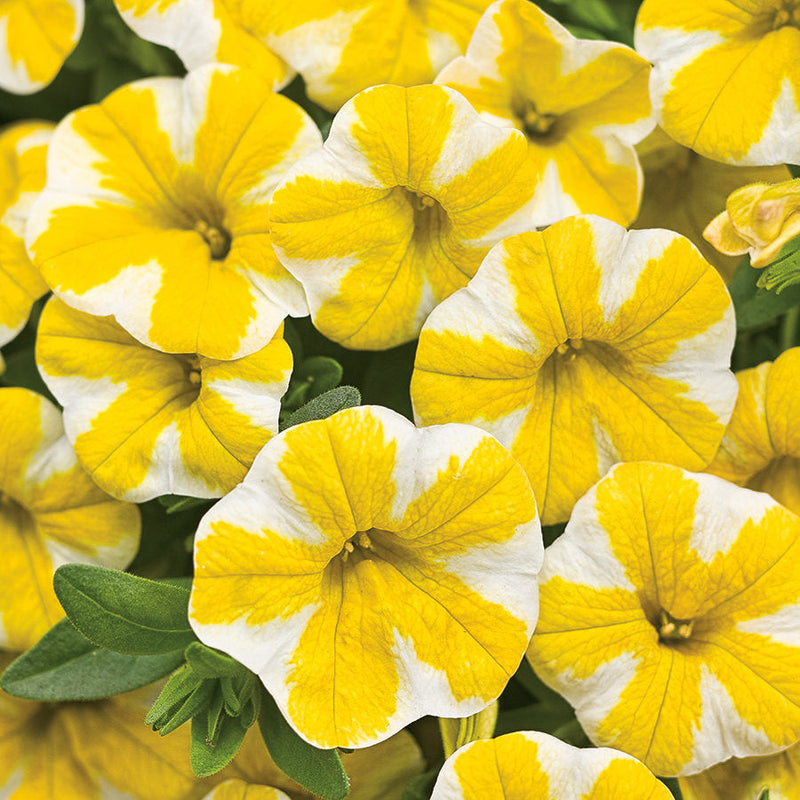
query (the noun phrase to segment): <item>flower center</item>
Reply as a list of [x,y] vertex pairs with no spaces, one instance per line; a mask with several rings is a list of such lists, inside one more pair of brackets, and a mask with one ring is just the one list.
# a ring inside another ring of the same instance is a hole
[[693,629],[694,621],[690,619],[679,619],[675,618],[662,608],[659,612],[657,617],[659,638],[661,642],[670,643],[685,641],[691,637]]
[[26,508],[7,493],[0,489],[0,518],[4,519],[12,527],[22,531],[34,527],[34,518]]
[[583,350],[584,346],[583,340],[579,338],[569,338],[564,342],[560,343],[555,350],[557,354],[566,360],[571,361]]
[[211,225],[203,219],[199,219],[194,226],[194,231],[200,234],[208,246],[214,260],[222,260],[229,254],[231,243],[231,235],[224,227]]
[[545,139],[555,133],[555,127],[558,121],[558,116],[554,114],[541,112],[532,100],[524,99],[516,103],[514,110],[519,126],[529,139]]
[[175,356],[179,361],[184,369],[185,379],[191,386],[199,391],[202,381],[202,373],[200,357],[194,354],[180,354]]
[[771,30],[777,30],[786,26],[791,26],[800,27],[800,4],[795,0],[784,0],[780,4],[778,8],[771,12],[767,12],[767,19],[768,25]]
[[366,556],[365,551],[372,550],[373,545],[369,535],[369,533],[375,529],[370,529],[367,531],[359,531],[352,537],[345,542],[342,552],[342,561],[346,563],[351,554],[356,554],[362,558]]

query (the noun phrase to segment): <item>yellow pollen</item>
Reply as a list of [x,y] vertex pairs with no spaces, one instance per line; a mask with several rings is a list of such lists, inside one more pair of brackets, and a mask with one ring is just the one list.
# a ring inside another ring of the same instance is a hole
[[199,220],[195,223],[194,230],[201,235],[207,244],[211,252],[212,258],[220,260],[226,257],[230,249],[230,235],[223,229],[209,225],[205,220]]
[[666,642],[673,641],[683,641],[687,640],[691,637],[693,630],[693,620],[675,620],[666,610],[661,609],[658,616],[658,632],[660,640]]
[[416,199],[414,203],[416,210],[423,211],[433,207],[437,202],[431,197],[419,192],[415,192]]
[[549,133],[557,119],[556,115],[539,113],[535,108],[531,107],[525,113],[523,117],[523,125],[526,133],[532,137],[545,135]]
[[571,338],[559,344],[556,348],[556,352],[561,356],[568,356],[570,360],[575,357],[584,345],[583,340],[579,338],[571,339]]

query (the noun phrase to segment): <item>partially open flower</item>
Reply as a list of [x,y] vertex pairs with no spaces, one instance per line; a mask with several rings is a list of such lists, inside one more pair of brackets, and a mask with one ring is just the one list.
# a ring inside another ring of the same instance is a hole
[[173,49],[190,71],[212,62],[231,64],[254,69],[277,90],[286,83],[294,74],[280,56],[273,52],[265,41],[273,28],[271,13],[281,14],[276,8],[281,4],[272,0],[268,3],[263,0],[211,0],[201,3],[190,0],[114,0],[121,16],[138,35],[145,39]]
[[494,739],[475,742],[460,749],[447,760],[439,774],[430,800],[526,800],[530,798],[557,798],[561,800],[617,800],[624,797],[630,800],[671,800],[671,793],[644,765],[626,754],[606,748],[579,749],[545,733],[522,731],[504,735]]
[[713,247],[702,235],[711,220],[724,211],[728,196],[742,185],[753,182],[774,183],[787,180],[791,175],[785,165],[764,167],[741,167],[726,164],[703,157],[671,139],[661,128],[658,128],[636,147],[644,174],[644,188],[641,207],[633,227],[640,229],[660,227],[676,231],[690,239],[706,260],[719,271],[726,283],[732,278],[742,259],[736,255],[725,255]]
[[139,343],[109,317],[95,317],[72,309],[54,297],[42,312],[37,337],[37,363],[50,390],[64,407],[64,427],[84,468],[105,491],[122,499],[140,502],[163,494],[183,494],[199,497],[220,497],[239,483],[262,446],[277,432],[281,398],[287,389],[292,366],[292,354],[282,335],[282,326],[267,345],[249,356],[230,361],[219,361],[194,354],[166,354]]
[[735,333],[732,304],[720,278],[685,238],[665,230],[626,231],[615,223],[595,217],[572,217],[554,224],[542,233],[526,232],[506,239],[491,251],[468,286],[434,309],[421,333],[411,385],[414,412],[421,423],[468,422],[488,430],[507,446],[529,474],[545,525],[566,521],[576,500],[618,460],[656,459],[700,470],[713,458],[734,404],[737,384],[728,366]]
[[734,410],[717,453],[706,469],[710,473],[755,490],[766,492],[795,513],[800,514],[800,412],[798,383],[800,379],[800,348],[795,347],[784,352],[773,362],[765,362],[754,368],[737,373],[739,392]]
[[663,129],[680,143],[709,158],[733,164],[760,165],[800,162],[800,72],[800,2],[796,0],[759,0],[755,2],[736,2],[732,0],[643,0],[636,20],[635,49],[654,64],[649,88]]
[[290,164],[322,142],[318,128],[300,107],[276,93],[254,72],[227,66],[203,67],[184,78],[150,78],[118,89],[98,104],[76,110],[59,123],[49,146],[47,184],[32,209],[27,232],[28,251],[49,285],[67,304],[93,315],[111,315],[140,342],[169,353],[196,353],[216,359],[236,359],[264,347],[288,313],[307,314],[302,288],[277,260],[270,241],[267,208],[270,193]]
[[385,349],[413,339],[432,308],[455,290],[466,285],[490,247],[504,236],[530,228],[530,206],[536,183],[527,160],[527,142],[519,131],[499,128],[480,119],[467,101],[453,89],[431,85],[408,88],[386,85],[362,91],[337,114],[324,147],[297,163],[274,193],[270,208],[271,231],[280,259],[303,284],[315,326],[328,337],[350,348]]
[[0,89],[19,94],[30,94],[41,89],[52,81],[79,40],[83,28],[84,12],[84,0],[4,0],[0,9]]
[[529,0],[502,0],[489,7],[475,30],[465,57],[455,59],[436,77],[436,82],[460,91],[486,120],[523,131],[528,139],[528,154],[538,184],[532,222],[543,226],[575,213],[595,213],[627,226],[636,216],[643,180],[634,147],[654,126],[648,89],[649,63],[631,49],[617,43],[578,39]]
[[140,526],[139,510],[135,505],[114,500],[97,487],[81,467],[63,431],[60,412],[50,401],[24,388],[1,388],[0,393],[0,552],[0,647],[21,652],[31,647],[64,615],[52,587],[53,572],[63,563],[83,562],[121,569],[128,565],[138,549]]
[[468,425],[450,425],[420,429],[389,409],[368,406],[344,410],[326,419],[289,428],[266,444],[242,483],[220,501],[202,518],[195,541],[195,573],[189,609],[190,623],[202,642],[223,650],[257,673],[297,733],[318,747],[362,747],[383,740],[421,715],[466,716],[482,709],[498,696],[521,661],[537,616],[537,578],[543,546],[534,498],[522,469],[493,437]]
[[693,774],[729,758],[775,753],[800,739],[800,611],[800,519],[766,495],[743,489],[710,475],[688,473],[675,467],[648,462],[619,464],[578,502],[564,534],[546,550],[541,589],[541,615],[527,657],[541,679],[574,705],[578,719],[592,742],[626,751],[660,775]]
[[45,160],[48,142],[54,126],[51,122],[22,122],[7,128],[0,133],[0,243],[0,346],[14,338],[27,321],[33,303],[48,290],[38,270],[31,262],[26,251],[24,241],[25,227],[32,204],[45,184]]
[[753,267],[763,267],[774,261],[785,244],[790,240],[800,235],[800,178],[771,185],[766,183],[756,183],[743,186],[730,194],[726,204],[726,210],[712,220],[702,234],[718,251],[731,255],[750,254],[750,262]]

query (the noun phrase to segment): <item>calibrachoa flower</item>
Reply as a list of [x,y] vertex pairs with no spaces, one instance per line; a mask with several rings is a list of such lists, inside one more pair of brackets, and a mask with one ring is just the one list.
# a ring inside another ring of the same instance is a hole
[[130,563],[138,548],[140,524],[138,507],[111,499],[94,484],[78,463],[72,448],[64,435],[60,413],[54,405],[36,393],[20,388],[1,388],[0,393],[0,550],[3,555],[0,565],[0,647],[20,651],[30,648],[63,614],[52,587],[52,576],[57,567],[66,562],[86,562],[122,569]]
[[[420,0],[387,3],[377,0],[337,0],[329,3],[271,2],[269,12],[259,8],[261,30],[269,30],[265,38],[269,45],[303,76],[309,98],[333,112],[360,91],[376,84],[388,83],[405,86],[428,83],[444,65],[463,52],[481,15],[492,0]],[[259,6],[259,0],[243,0],[244,8]]]
[[389,409],[369,406],[344,410],[326,419],[290,428],[267,443],[241,485],[216,504],[201,521],[195,541],[195,573],[189,611],[192,627],[204,643],[220,648],[257,673],[297,732],[317,747],[361,747],[380,741],[422,715],[465,716],[480,710],[498,696],[518,666],[537,618],[536,580],[543,546],[534,498],[524,472],[493,437],[471,426],[450,425],[421,430]]
[[436,83],[447,85],[461,92],[487,121],[524,131],[529,143],[528,153],[538,184],[532,223],[542,226],[575,213],[595,213],[626,225],[636,217],[643,180],[633,145],[654,127],[648,90],[649,63],[631,49],[616,43],[576,39],[559,23],[527,0],[502,0],[489,7],[475,31],[465,57],[455,59],[436,77]]
[[528,800],[532,798],[552,798],[556,800],[616,800],[621,797],[637,800],[671,800],[671,793],[644,765],[626,754],[606,748],[582,749],[574,747],[544,733],[520,731],[489,740],[474,742],[461,748],[448,759],[439,774],[430,800],[487,800],[494,798],[509,800]]
[[800,137],[794,135],[800,126],[800,4],[795,0],[761,0],[754,2],[727,0],[643,0],[636,22],[635,43],[637,51],[654,64],[650,85],[654,105],[666,132],[680,143],[710,158],[734,164],[764,165],[800,162]]
[[490,247],[506,235],[528,229],[535,178],[526,159],[527,144],[522,133],[483,122],[462,96],[450,88],[428,85],[406,89],[387,85],[363,91],[337,114],[324,147],[295,165],[275,192],[270,207],[271,231],[280,259],[304,285],[315,326],[329,338],[354,349],[383,349],[414,339],[431,308],[455,290],[466,285]]
[[253,71],[214,65],[192,72],[185,78],[153,78],[122,87],[98,104],[76,110],[58,125],[50,144],[47,183],[30,215],[27,240],[30,255],[53,290],[70,305],[88,313],[112,316],[139,341],[166,352],[201,354],[210,358],[235,359],[256,351],[269,341],[287,313],[307,314],[302,288],[279,263],[270,244],[267,215],[269,195],[287,167],[301,155],[320,145],[320,132],[302,108],[270,90],[270,86]]
[[640,211],[633,226],[640,229],[660,227],[676,231],[690,239],[707,261],[715,267],[727,282],[731,279],[741,261],[741,257],[721,254],[701,234],[712,219],[723,211],[729,194],[747,182],[779,182],[790,178],[786,165],[762,167],[737,167],[708,159],[677,143],[658,128],[639,144],[637,150],[644,174],[644,189]]
[[33,302],[47,291],[47,286],[28,257],[24,243],[25,226],[31,206],[45,183],[45,159],[48,142],[54,126],[50,123],[33,121],[19,123],[5,129],[0,135],[0,244],[0,346],[14,338],[26,322]]
[[421,332],[411,387],[415,415],[423,425],[453,420],[475,424],[493,433],[527,469],[545,525],[566,520],[576,500],[616,461],[654,458],[699,470],[712,459],[735,401],[736,382],[728,367],[735,331],[731,301],[719,276],[683,236],[663,230],[627,232],[615,223],[595,217],[572,217],[557,223],[541,233],[529,232],[508,238],[492,250],[469,285],[435,308]]
[[764,494],[737,487],[711,475],[687,473],[676,467],[649,462],[618,465],[577,503],[564,534],[547,549],[542,574],[540,618],[527,657],[542,680],[570,701],[583,728],[595,744],[616,747],[638,758],[658,775],[692,774],[731,757],[774,753],[800,739],[800,570],[800,519]]
[[84,0],[5,0],[0,8],[0,88],[19,94],[29,94],[37,91],[51,82],[78,41],[83,27],[84,11]]
[[292,354],[282,335],[282,327],[265,347],[248,356],[232,361],[219,361],[193,354],[166,354],[140,344],[110,318],[95,317],[72,309],[54,297],[42,312],[37,335],[37,362],[45,382],[64,408],[64,427],[84,468],[104,490],[121,499],[143,501],[162,494],[186,494],[197,497],[219,497],[240,482],[259,450],[277,430],[281,396],[286,392],[292,367]]
[[121,16],[136,33],[143,38],[171,48],[175,51],[189,70],[214,62],[233,64],[255,69],[276,89],[284,85],[293,74],[286,63],[266,45],[267,34],[271,31],[270,16],[275,10],[276,3],[265,4],[263,0],[212,0],[200,3],[189,0],[114,0]]
[[[795,800],[800,794],[800,745],[796,745],[773,756],[731,759],[697,775],[684,777],[679,780],[680,787],[684,800],[763,800]],[[764,795],[765,789],[769,791],[768,798]]]
[[195,778],[189,765],[189,731],[187,725],[163,739],[142,723],[152,692],[146,689],[103,700],[87,702],[39,703],[13,697],[0,690],[0,796],[14,800],[114,800],[122,797],[134,800],[200,800],[213,785],[213,781]]
[[706,471],[743,486],[767,493],[794,512],[800,514],[800,408],[798,404],[798,381],[800,377],[800,348],[795,347],[782,353],[774,362],[765,362],[754,368],[737,373],[739,392],[734,410],[717,453]]
[[726,209],[713,219],[704,231],[704,237],[718,250],[729,255],[742,255],[749,252],[751,265],[758,268],[763,267],[775,260],[783,247],[789,240],[800,235],[800,178],[771,185],[766,183],[756,183],[743,186],[730,194],[727,200]]

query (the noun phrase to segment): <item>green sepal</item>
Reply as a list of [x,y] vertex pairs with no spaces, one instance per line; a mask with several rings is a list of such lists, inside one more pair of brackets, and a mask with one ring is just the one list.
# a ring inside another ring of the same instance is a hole
[[325,800],[343,800],[349,792],[349,781],[338,753],[335,749],[325,750],[314,747],[299,736],[285,720],[272,697],[266,690],[262,689],[261,696],[261,707],[258,720],[261,733],[271,757],[277,766],[290,777],[309,791]]
[[198,641],[194,641],[186,647],[185,654],[186,660],[197,675],[203,678],[233,677],[247,673],[246,668],[234,659],[223,653],[207,646]]
[[150,684],[173,671],[183,660],[182,650],[152,655],[124,655],[101,648],[84,637],[68,620],[64,619],[59,622],[33,647],[13,662],[1,676],[0,687],[11,695],[31,700],[54,701],[95,700],[134,690]]
[[130,654],[157,654],[184,648],[196,638],[189,625],[187,612],[190,591],[172,585],[134,576],[120,571],[87,564],[66,564],[57,569],[54,576],[54,589],[70,620],[83,635],[97,645],[116,652]]
[[231,716],[238,716],[242,709],[242,703],[234,687],[232,678],[228,677],[224,677],[219,681],[226,713]]
[[163,725],[172,709],[178,705],[196,689],[201,680],[186,663],[176,670],[167,682],[145,717],[145,723],[154,726],[156,730]]
[[776,259],[764,268],[757,282],[758,287],[773,291],[779,295],[788,287],[795,286],[800,282],[800,237],[796,237],[784,245]]
[[181,706],[171,713],[166,721],[160,728],[159,733],[163,736],[173,731],[203,711],[207,711],[217,685],[215,680],[203,679],[195,688],[184,701]]
[[208,712],[205,711],[192,717],[191,732],[191,746],[190,759],[193,772],[199,777],[205,777],[214,774],[222,769],[232,760],[239,748],[246,732],[246,728],[241,723],[239,719],[230,717],[225,715],[221,716],[217,728],[217,738],[213,741],[207,736],[209,727]]
[[219,685],[216,685],[211,700],[208,705],[207,716],[207,739],[211,742],[215,742],[217,738],[223,714],[224,703],[222,691]]
[[249,697],[243,702],[243,707],[240,716],[243,725],[247,728],[251,727],[260,716],[262,692],[258,690],[251,693]]
[[359,390],[352,386],[340,386],[316,397],[291,414],[285,425],[282,426],[282,430],[307,422],[327,418],[341,410],[360,405],[361,397]]

